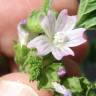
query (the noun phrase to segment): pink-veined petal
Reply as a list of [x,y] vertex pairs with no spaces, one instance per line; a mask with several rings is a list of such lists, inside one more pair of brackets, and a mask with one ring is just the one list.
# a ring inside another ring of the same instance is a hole
[[65,96],[72,96],[72,95],[71,91],[64,86],[59,84],[60,83],[54,82],[52,82],[53,88],[54,88],[56,92],[63,94]]
[[56,82],[52,82],[53,88],[54,88],[56,92],[63,94],[64,94],[64,93],[67,89],[62,85],[60,85],[60,84]]
[[42,45],[48,41],[47,37],[44,35],[40,35],[42,36],[39,36],[33,39],[29,42],[28,43],[27,47],[29,48],[33,48],[33,47],[37,48],[38,46]]
[[42,45],[37,47],[38,53],[39,55],[43,56],[49,54],[51,51],[51,47],[49,43],[46,43]]
[[78,38],[74,39],[66,43],[65,46],[70,47],[75,47],[80,45],[86,42],[87,40],[83,38]]
[[66,23],[63,29],[64,32],[70,30],[74,29],[75,25],[76,25],[77,17],[76,15],[72,16],[68,16]]
[[48,37],[52,37],[53,33],[52,34],[51,29],[48,17],[46,16],[42,16],[44,17],[39,17],[43,19],[40,19],[40,22],[41,26],[45,33]]
[[57,19],[55,29],[56,32],[62,31],[66,23],[67,17],[68,17],[67,10],[68,9],[65,9],[61,11]]
[[54,57],[58,60],[61,60],[63,57],[65,53],[61,50],[58,48],[54,48],[56,47],[52,48],[52,53]]
[[84,32],[87,30],[84,28],[79,28],[77,29],[71,30],[68,32],[67,33],[69,40],[72,40],[78,38],[76,39],[83,38]]
[[21,22],[20,22],[17,27],[18,33],[19,41],[22,45],[26,45],[28,40],[29,33],[24,30],[21,26]]
[[64,56],[72,55],[73,57],[75,55],[72,49],[68,47],[65,47],[65,45],[62,51],[64,54]]
[[40,35],[42,36],[39,36],[30,41],[27,46],[29,48],[37,48],[38,54],[41,55],[46,55],[50,53],[51,51],[51,46],[49,42],[48,43],[48,38],[46,36]]
[[52,33],[55,33],[55,28],[56,18],[51,10],[49,10],[48,13],[48,17],[51,30]]

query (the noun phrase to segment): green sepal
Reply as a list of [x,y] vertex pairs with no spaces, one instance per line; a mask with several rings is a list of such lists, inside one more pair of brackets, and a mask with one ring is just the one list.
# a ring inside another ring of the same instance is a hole
[[53,11],[52,4],[52,0],[44,0],[44,3],[42,9],[47,15],[48,11],[48,10],[52,10],[54,15],[57,16],[58,14],[58,12],[54,10]]
[[[46,89],[50,89],[54,86],[52,86],[52,82],[60,82],[60,79],[57,73],[59,68],[63,65],[60,63],[54,63],[49,65],[45,67],[44,67],[39,77],[38,78],[38,88],[40,89],[41,88]],[[42,75],[42,79],[41,77]]]
[[17,63],[20,67],[21,69],[21,65],[22,67],[27,57],[27,53],[28,54],[30,50],[25,46],[21,46],[21,44],[17,43],[17,45],[16,43],[14,47],[15,51],[15,59],[16,65]]
[[43,31],[43,30],[40,25],[40,16],[43,16],[41,15],[45,16],[45,13],[43,11],[39,10],[35,10],[33,11],[32,11],[31,15],[28,17],[26,27],[27,25],[27,29],[33,33],[42,33]]
[[83,90],[80,83],[79,78],[73,77],[72,78],[68,78],[66,82],[67,82],[67,85],[70,90],[74,93],[79,93],[83,91]]
[[42,9],[47,15],[48,10],[51,9],[52,5],[51,7],[52,0],[43,0],[44,2]]
[[[41,26],[40,23],[40,17],[43,18],[40,16],[44,16],[48,14],[41,10],[35,10],[33,11],[32,11],[31,15],[27,18],[27,22],[26,27],[27,30],[33,33],[37,33],[40,34],[44,32],[44,31]],[[53,15],[57,17],[58,13],[56,11],[52,11],[53,13]]]
[[42,9],[47,15],[48,10],[52,9],[51,6],[52,8],[52,3],[51,5],[52,1],[53,0],[43,0],[44,2]]
[[49,9],[50,10],[53,12],[54,16],[58,17],[56,16],[58,16],[58,12],[52,9],[51,6],[51,0],[44,0],[44,4],[42,8],[40,9],[42,10],[36,10],[32,11],[31,15],[27,18],[27,20],[26,29],[33,33],[43,33],[44,30],[42,28],[40,24],[40,16],[44,16],[47,15]]

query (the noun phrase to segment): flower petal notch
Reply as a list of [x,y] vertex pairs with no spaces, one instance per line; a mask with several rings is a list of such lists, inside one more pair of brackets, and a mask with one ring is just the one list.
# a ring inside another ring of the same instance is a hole
[[75,55],[73,51],[70,47],[75,47],[80,45],[86,42],[86,40],[83,35],[86,30],[85,28],[80,28],[74,29],[74,28],[76,24],[76,20],[77,22],[76,16],[68,16],[67,11],[66,9],[65,9],[61,11],[56,21],[56,18],[51,10],[49,10],[47,16],[43,16],[41,20],[40,18],[40,22],[42,29],[43,29],[45,34],[44,34],[33,39],[29,41],[27,47],[29,48],[33,48],[33,47],[37,48],[38,54],[43,56],[48,54],[51,53],[52,53],[52,54],[56,60],[60,60],[65,56],[71,55],[73,56]]

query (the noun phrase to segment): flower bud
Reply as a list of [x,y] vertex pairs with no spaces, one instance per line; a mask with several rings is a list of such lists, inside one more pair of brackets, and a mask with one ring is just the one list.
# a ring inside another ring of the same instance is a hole
[[58,76],[63,77],[66,73],[65,68],[64,67],[60,67],[58,71]]
[[42,11],[32,11],[31,17],[30,15],[29,18],[27,20],[27,26],[28,30],[35,33],[39,33],[43,32],[43,31],[40,25],[40,17],[41,15],[45,15],[46,14]]

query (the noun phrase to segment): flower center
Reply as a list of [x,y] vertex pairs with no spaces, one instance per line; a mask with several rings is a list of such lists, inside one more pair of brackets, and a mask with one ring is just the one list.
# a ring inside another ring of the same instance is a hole
[[63,47],[66,42],[68,42],[68,38],[65,33],[61,32],[58,32],[54,35],[53,44],[55,44],[56,47],[61,48]]

